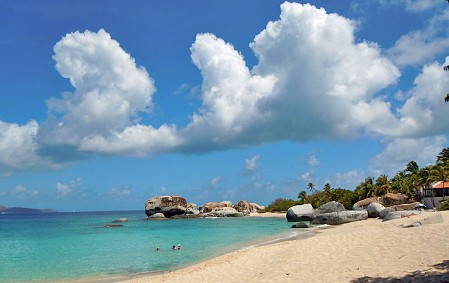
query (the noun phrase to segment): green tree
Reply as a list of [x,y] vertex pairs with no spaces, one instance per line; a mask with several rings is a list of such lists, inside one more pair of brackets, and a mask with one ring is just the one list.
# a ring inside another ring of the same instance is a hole
[[444,181],[442,182],[448,181],[449,173],[449,165],[447,164],[437,164],[430,167],[430,180],[434,181],[435,182],[440,181]]
[[437,156],[436,163],[439,164],[449,164],[449,148],[444,148]]
[[374,194],[377,196],[381,196],[391,192],[392,188],[392,187],[387,175],[380,175],[376,180],[375,186],[375,190]]
[[357,200],[357,196],[355,192],[351,190],[339,188],[335,189],[332,189],[332,200],[336,201],[340,203],[347,209],[352,209],[353,205]]
[[399,193],[404,193],[406,190],[406,173],[405,175],[404,171],[399,171],[391,180],[391,184],[392,192]]
[[263,210],[260,212],[282,212],[286,211],[291,207],[298,204],[294,200],[290,199],[277,198],[271,203]]
[[329,183],[326,183],[323,188],[323,192],[326,198],[327,197],[329,199],[333,198],[332,197],[332,189]]
[[311,182],[309,182],[308,185],[308,189],[312,192],[316,192],[316,190],[314,184]]
[[359,200],[366,199],[366,198],[374,196],[375,189],[374,178],[372,177],[366,177],[365,180],[356,187],[355,191],[358,196],[358,198]]
[[406,166],[405,170],[404,171],[406,177],[405,181],[405,185],[403,193],[411,197],[414,196],[416,191],[418,191],[421,186],[420,177],[420,169],[418,165],[415,161],[410,161]]
[[308,195],[307,195],[306,191],[302,190],[304,191],[302,191],[298,194],[299,204],[302,204],[309,203]]

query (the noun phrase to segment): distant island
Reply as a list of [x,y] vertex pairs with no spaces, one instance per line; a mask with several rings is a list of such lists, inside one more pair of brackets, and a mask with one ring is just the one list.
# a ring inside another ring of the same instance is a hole
[[0,206],[0,214],[29,214],[48,213],[53,213],[58,212],[52,209],[38,209],[32,208],[14,207],[10,207]]

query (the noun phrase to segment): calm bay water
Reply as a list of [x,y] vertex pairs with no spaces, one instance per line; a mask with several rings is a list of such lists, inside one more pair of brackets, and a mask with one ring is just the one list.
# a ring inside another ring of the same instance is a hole
[[[188,219],[153,221],[144,220],[145,214],[139,210],[128,212],[99,212],[16,215],[0,215],[0,282],[56,281],[88,277],[106,277],[147,272],[154,272],[174,269],[243,247],[292,233],[290,226],[285,219],[273,218],[243,217],[238,218]],[[124,227],[118,228],[105,228],[113,219],[127,217],[129,222],[123,223]],[[180,244],[184,247],[181,251],[174,251],[171,247]],[[160,247],[160,251],[155,251],[156,247]]]

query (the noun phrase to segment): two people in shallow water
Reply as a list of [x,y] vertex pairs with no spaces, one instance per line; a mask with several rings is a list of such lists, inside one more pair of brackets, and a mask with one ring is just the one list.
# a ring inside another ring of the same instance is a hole
[[[176,245],[178,246],[174,245],[173,244],[172,249],[175,250],[182,250],[182,248],[181,244]],[[160,251],[160,248],[158,247],[157,246],[156,251]]]

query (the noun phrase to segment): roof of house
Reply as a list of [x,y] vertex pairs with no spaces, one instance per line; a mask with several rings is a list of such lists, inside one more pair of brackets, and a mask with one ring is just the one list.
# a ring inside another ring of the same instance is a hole
[[435,183],[432,188],[433,189],[449,189],[449,182],[440,182],[442,181]]

